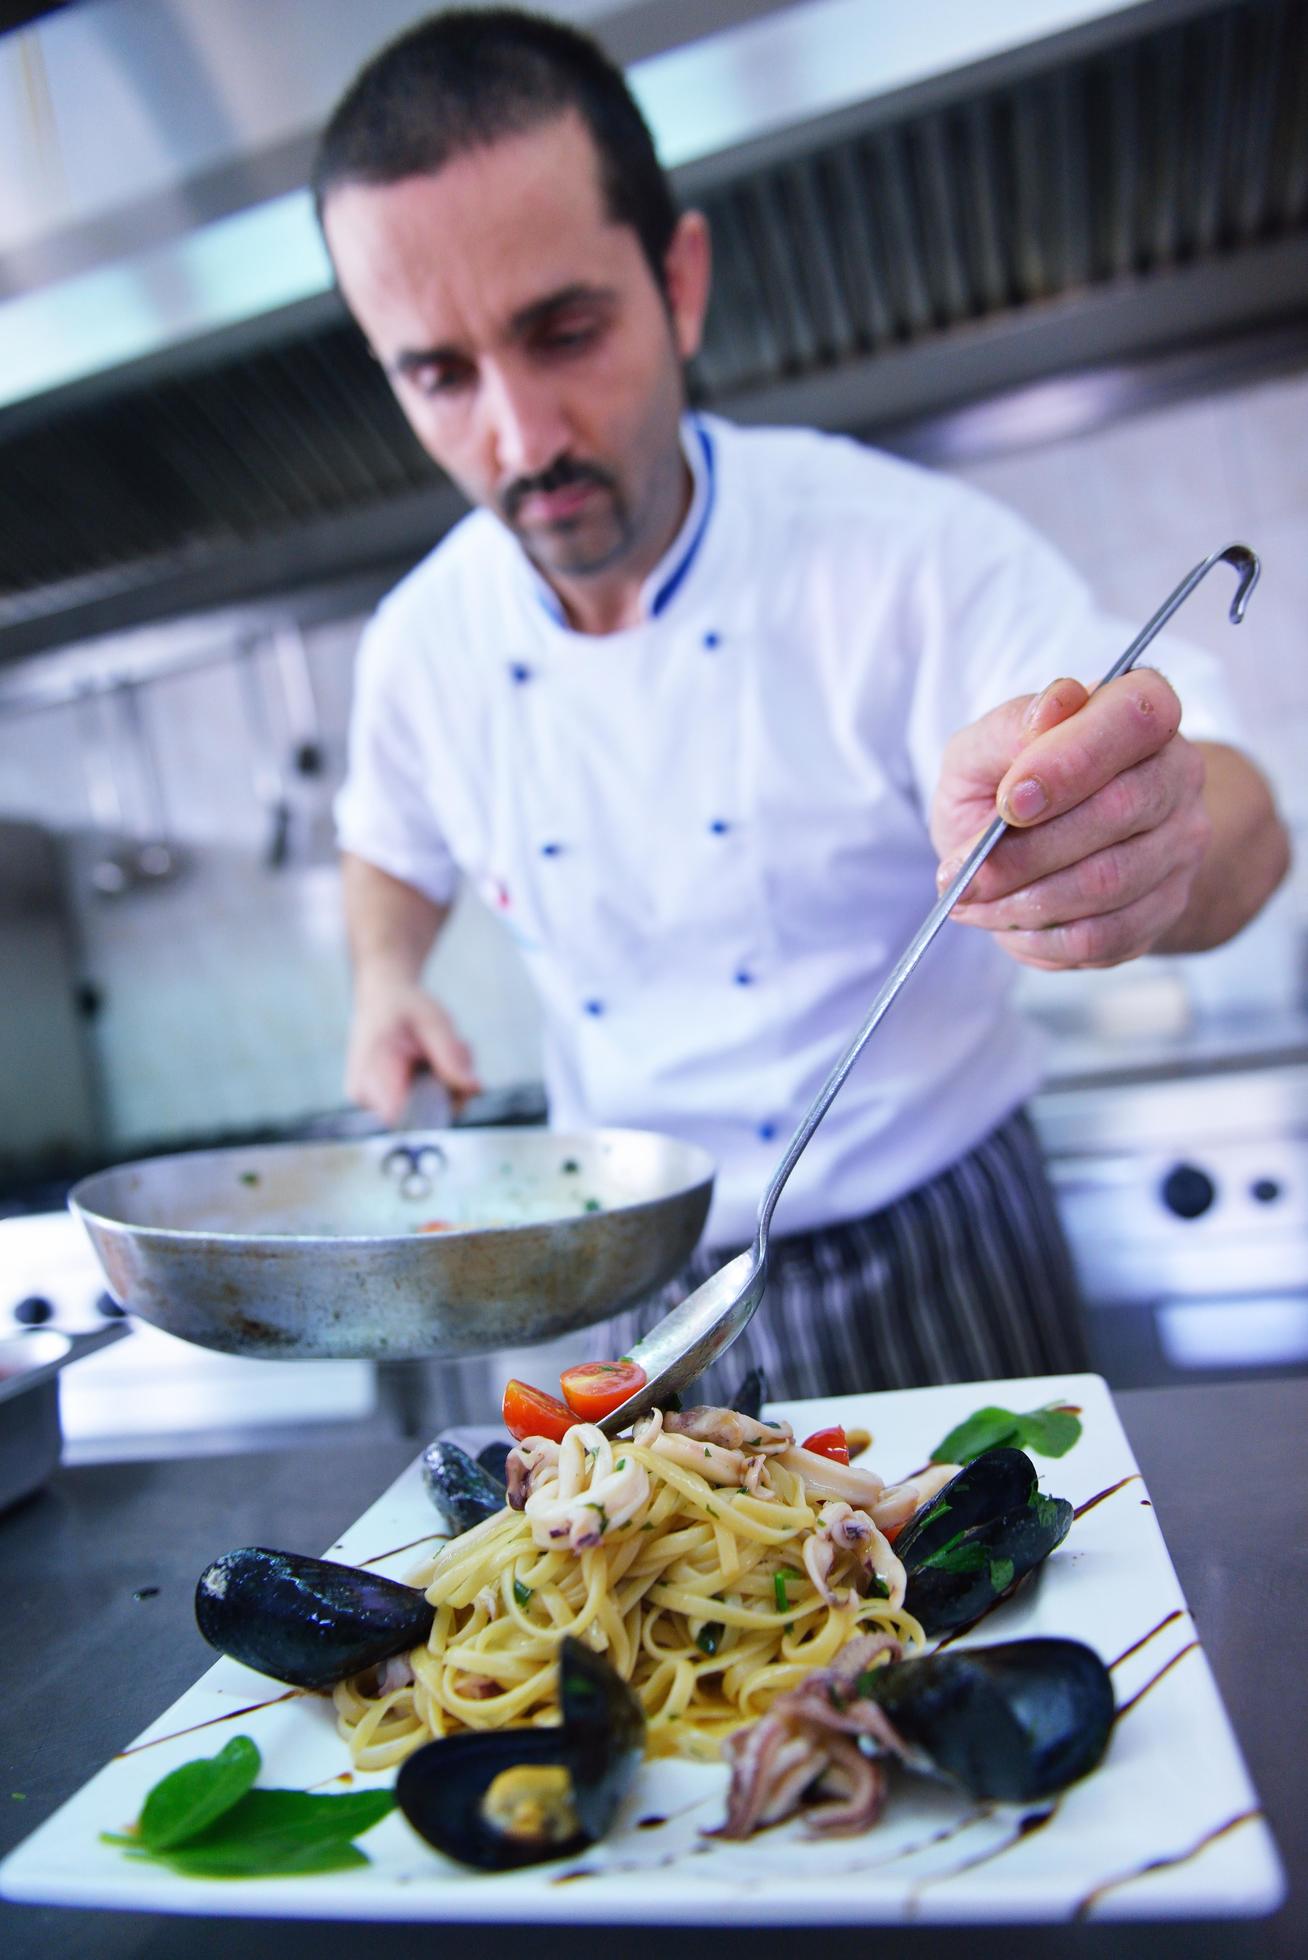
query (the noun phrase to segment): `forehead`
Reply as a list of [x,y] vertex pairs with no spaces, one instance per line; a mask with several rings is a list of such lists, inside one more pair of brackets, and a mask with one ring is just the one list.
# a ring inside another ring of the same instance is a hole
[[539,128],[460,154],[437,172],[379,186],[347,184],[329,195],[323,224],[345,299],[383,358],[402,348],[493,337],[519,310],[551,292],[580,284],[621,285],[649,273],[633,228],[612,223],[605,208],[595,144],[580,117],[571,111]]

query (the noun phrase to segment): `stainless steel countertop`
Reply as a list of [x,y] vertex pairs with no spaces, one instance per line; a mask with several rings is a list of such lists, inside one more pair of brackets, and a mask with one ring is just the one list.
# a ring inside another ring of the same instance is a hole
[[1048,1040],[1042,1092],[1187,1079],[1243,1071],[1308,1065],[1308,1010],[1289,1008],[1265,1012],[1212,1012],[1196,1015],[1175,1028],[1131,1031],[1129,1027],[1106,1025],[1085,1011],[1057,1015],[1044,1011],[1030,1016]]
[[[212,1658],[193,1626],[194,1577],[219,1546],[281,1542],[312,1550],[330,1544],[412,1457],[410,1441],[342,1438],[329,1449],[62,1470],[40,1495],[0,1519],[0,1651],[5,1655],[0,1854],[18,1842],[200,1675]],[[999,1960],[1297,1960],[1308,1951],[1308,1813],[1303,1726],[1302,1630],[1308,1614],[1308,1379],[1125,1392],[1116,1399],[1203,1641],[1290,1876],[1291,1899],[1272,1920],[974,1928],[896,1928],[853,1935],[863,1946],[880,1936],[899,1960]],[[430,1960],[450,1941],[486,1960],[573,1960],[579,1936],[571,1928],[389,1926],[369,1932],[348,1924],[160,1917],[0,1905],[0,1948],[10,1960],[90,1955],[100,1960],[205,1960],[239,1951],[242,1960],[354,1960],[366,1948],[394,1960]],[[665,1960],[669,1944],[719,1960],[757,1960],[758,1932],[624,1928],[611,1936],[626,1960]],[[830,1960],[832,1930],[800,1929],[780,1933],[791,1960]],[[605,1936],[587,1929],[592,1949]]]

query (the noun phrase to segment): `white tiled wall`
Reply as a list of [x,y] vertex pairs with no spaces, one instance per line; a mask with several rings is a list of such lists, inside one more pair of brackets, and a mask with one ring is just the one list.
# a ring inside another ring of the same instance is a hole
[[[0,813],[39,819],[66,838],[80,933],[80,975],[101,989],[104,1006],[92,1029],[108,1131],[123,1146],[223,1127],[274,1124],[338,1103],[349,994],[327,804],[340,773],[354,650],[362,621],[348,616],[305,636],[311,679],[328,758],[323,779],[290,783],[294,809],[287,865],[273,870],[264,861],[271,831],[233,659],[147,687],[141,702],[163,785],[165,829],[181,851],[176,878],[108,900],[95,894],[90,873],[102,851],[80,741],[77,709],[0,717]],[[1284,1002],[1303,981],[1297,963],[1308,903],[1308,373],[1158,410],[1093,433],[970,466],[959,473],[1021,512],[1065,551],[1110,608],[1135,628],[1207,551],[1238,536],[1263,555],[1264,579],[1238,632],[1225,623],[1231,581],[1215,574],[1186,607],[1184,633],[1213,647],[1226,662],[1248,743],[1267,768],[1304,845],[1293,885],[1234,947],[1180,965],[1193,998],[1207,1004]],[[473,900],[459,907],[431,976],[466,1031],[490,1086],[528,1078],[538,1070],[538,1019],[523,972],[499,925]],[[1033,1005],[1137,989],[1177,963],[1149,962],[1108,975],[1036,977]],[[284,753],[291,732],[274,683],[267,689],[274,739]],[[138,809],[130,767],[123,770],[128,821]],[[80,730],[104,747],[104,730],[83,713]]]

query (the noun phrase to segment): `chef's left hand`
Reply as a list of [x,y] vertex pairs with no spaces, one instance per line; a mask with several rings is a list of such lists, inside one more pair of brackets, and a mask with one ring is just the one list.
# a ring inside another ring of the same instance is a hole
[[1014,827],[983,864],[954,915],[960,922],[995,932],[1003,949],[1022,964],[1048,969],[1112,966],[1149,951],[1183,915],[1213,833],[1204,802],[1204,753],[1178,733],[1181,705],[1165,678],[1149,668],[1127,674],[1090,695],[1077,680],[1056,680],[1038,695],[1013,699],[955,735],[948,746],[931,814],[931,835],[942,860],[937,885],[942,891],[997,810]]

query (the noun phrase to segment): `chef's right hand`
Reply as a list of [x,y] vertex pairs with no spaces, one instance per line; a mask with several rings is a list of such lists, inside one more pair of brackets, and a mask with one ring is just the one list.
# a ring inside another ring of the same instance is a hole
[[400,1119],[414,1075],[427,1068],[448,1091],[456,1111],[481,1088],[473,1057],[446,1010],[415,983],[391,979],[360,984],[357,992],[346,1063],[346,1093],[352,1101],[372,1110],[390,1127]]

